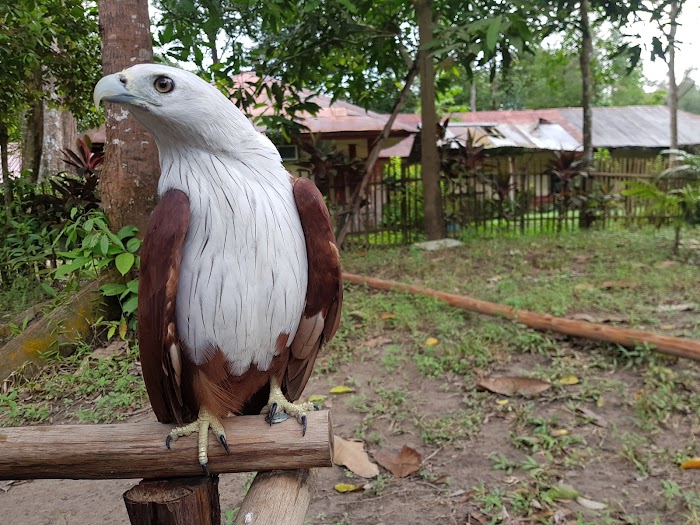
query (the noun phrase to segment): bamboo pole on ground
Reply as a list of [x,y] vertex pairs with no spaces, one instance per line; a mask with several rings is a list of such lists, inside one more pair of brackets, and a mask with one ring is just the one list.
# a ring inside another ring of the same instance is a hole
[[[172,444],[169,451],[165,445],[165,437],[171,427],[155,422],[140,422],[108,425],[70,425],[0,428],[0,479],[87,479],[201,477],[202,472],[197,460],[197,435],[181,438]],[[209,436],[209,469],[212,474],[235,472],[305,469],[332,465],[332,431],[329,411],[315,411],[308,414],[308,428],[304,437],[296,420],[269,426],[262,416],[243,416],[227,418],[223,421],[231,453],[227,454],[213,435]]]
[[640,344],[653,345],[654,349],[662,353],[696,360],[700,360],[700,341],[658,334],[652,332],[613,327],[606,325],[568,319],[516,309],[490,302],[459,295],[441,292],[424,287],[352,274],[343,273],[343,281],[386,291],[397,291],[433,297],[454,306],[482,314],[502,317],[541,331],[552,331],[574,336],[615,343],[630,347]]

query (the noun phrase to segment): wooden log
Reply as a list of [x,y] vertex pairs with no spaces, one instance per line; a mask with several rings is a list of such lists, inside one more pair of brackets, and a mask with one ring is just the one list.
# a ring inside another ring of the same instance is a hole
[[181,478],[166,480],[144,480],[131,489],[125,492],[123,496],[131,525],[220,525],[221,517],[218,490],[218,475],[206,477],[202,476],[197,478]]
[[313,470],[304,469],[302,470],[261,472],[257,474],[238,512],[234,525],[303,525],[311,499],[313,485],[316,476]]
[[700,360],[700,341],[658,334],[652,332],[614,327],[607,325],[556,317],[548,314],[539,314],[465,296],[441,292],[428,288],[398,282],[360,276],[343,272],[343,281],[387,291],[398,291],[430,296],[454,306],[478,313],[506,318],[540,331],[552,331],[574,336],[615,343],[629,347],[644,344],[652,345],[654,349],[662,353],[696,360]]
[[20,334],[8,341],[4,346],[0,347],[0,382],[23,364],[28,363],[34,363],[39,364],[43,359],[42,354],[67,345],[74,345],[83,340],[89,333],[94,323],[103,312],[104,300],[98,289],[106,282],[107,276],[95,281],[85,284],[80,291],[70,297],[67,302],[32,324]]
[[[159,478],[199,476],[202,472],[197,460],[197,436],[193,435],[179,439],[171,445],[171,451],[165,447],[165,438],[172,426],[152,422],[141,422],[107,425],[71,425],[0,428],[0,479],[72,479]],[[212,474],[280,469],[293,469],[332,466],[332,428],[329,411],[317,411],[308,413],[308,427],[306,435],[302,437],[299,423],[292,418],[283,423],[269,426],[262,416],[245,416],[226,418],[223,422],[231,454],[227,454],[217,439],[209,433],[209,469]]]

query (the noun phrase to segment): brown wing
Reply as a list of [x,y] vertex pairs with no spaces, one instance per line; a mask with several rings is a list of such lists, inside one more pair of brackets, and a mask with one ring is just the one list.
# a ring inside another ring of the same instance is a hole
[[291,401],[298,399],[307,383],[320,347],[333,337],[338,327],[342,302],[342,287],[340,263],[330,216],[321,194],[313,182],[305,178],[293,179],[293,191],[306,242],[308,262],[308,283],[305,309],[295,337],[291,344],[291,353],[282,385]]
[[178,190],[170,190],[162,198],[152,214],[142,247],[139,286],[138,317],[138,337],[143,374],[150,401],[158,420],[163,423],[182,422],[190,420],[196,415],[197,407],[190,385],[183,385],[183,362],[176,324],[175,311],[176,298],[182,250],[190,219],[189,201],[186,194]]

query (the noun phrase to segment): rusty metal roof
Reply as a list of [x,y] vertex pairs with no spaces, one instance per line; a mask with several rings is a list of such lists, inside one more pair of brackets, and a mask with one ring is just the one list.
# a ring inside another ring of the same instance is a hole
[[[339,100],[334,101],[331,97],[321,94],[315,94],[307,89],[302,89],[299,93],[302,98],[318,105],[320,109],[316,115],[306,112],[298,112],[302,123],[314,134],[332,134],[366,132],[381,132],[390,116],[373,112],[347,102]],[[235,87],[230,89],[231,98],[235,96],[237,90],[235,86],[248,87],[256,83],[259,78],[252,73],[242,73],[231,77]],[[255,116],[271,114],[273,110],[269,101],[264,92],[255,98],[257,105],[249,110]],[[417,131],[416,126],[396,121],[392,127],[392,135],[406,135]],[[264,131],[264,127],[256,126],[260,131]]]

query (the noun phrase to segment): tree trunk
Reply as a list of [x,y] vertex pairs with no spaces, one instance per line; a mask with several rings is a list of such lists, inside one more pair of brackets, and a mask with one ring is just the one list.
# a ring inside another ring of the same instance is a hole
[[668,64],[669,70],[668,74],[669,78],[669,101],[670,123],[670,149],[678,149],[678,128],[677,123],[678,101],[678,88],[675,73],[675,39],[677,27],[677,19],[679,11],[679,2],[676,0],[671,1],[669,43],[669,57]]
[[472,78],[470,89],[470,111],[472,112],[476,112],[477,110],[476,99],[477,92],[476,79]]
[[27,112],[24,121],[24,125],[22,147],[22,163],[23,169],[30,169],[31,173],[30,177],[34,182],[38,181],[41,163],[43,146],[44,124],[44,104],[43,100],[36,100],[32,104]]
[[4,202],[6,213],[9,219],[11,215],[11,206],[13,197],[12,192],[12,182],[10,177],[8,157],[8,151],[9,133],[7,128],[0,120],[0,151],[1,167],[4,190]]
[[414,0],[419,31],[420,48],[418,54],[418,60],[420,76],[421,116],[421,166],[423,186],[424,208],[424,230],[428,239],[433,240],[445,237],[445,224],[443,214],[440,184],[440,161],[437,143],[437,128],[438,124],[435,103],[435,74],[432,54],[428,47],[433,39],[433,23],[432,0]]
[[[160,172],[157,149],[153,139],[125,108],[107,104],[105,159],[100,182],[102,205],[113,229],[117,230],[128,224],[137,226],[143,235],[145,231],[149,216],[155,205],[158,180]],[[98,4],[101,36],[103,69],[105,74],[114,73],[136,64],[152,62],[153,57],[147,0],[101,0]]]
[[[592,83],[591,62],[593,50],[592,45],[592,37],[589,16],[589,0],[581,0],[580,5],[581,45],[580,64],[582,80],[583,151],[583,170],[589,172],[593,165],[592,120]],[[592,223],[592,215],[587,199],[583,204],[579,219],[579,226],[587,229]],[[583,191],[585,196],[590,196],[591,191],[590,177],[586,177],[583,182]]]

